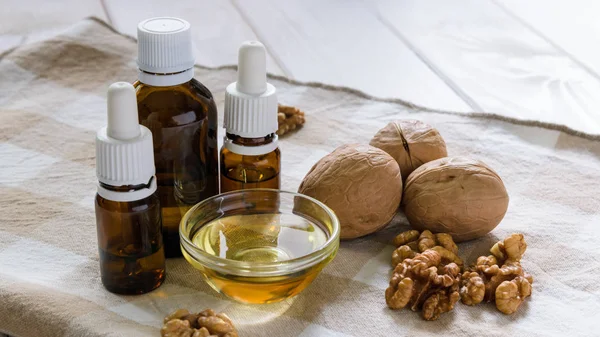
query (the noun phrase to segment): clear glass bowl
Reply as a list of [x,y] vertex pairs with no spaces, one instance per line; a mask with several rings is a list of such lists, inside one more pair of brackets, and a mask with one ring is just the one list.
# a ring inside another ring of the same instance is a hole
[[267,189],[246,189],[218,195],[202,201],[189,210],[182,219],[180,226],[181,249],[185,259],[201,272],[209,285],[219,292],[238,301],[248,303],[270,303],[280,301],[298,294],[309,285],[320,272],[335,256],[339,247],[340,226],[334,212],[318,200],[296,193]]

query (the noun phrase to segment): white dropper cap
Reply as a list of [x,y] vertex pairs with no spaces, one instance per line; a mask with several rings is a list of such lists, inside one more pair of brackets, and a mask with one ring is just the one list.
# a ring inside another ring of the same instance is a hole
[[135,88],[127,82],[117,82],[108,87],[107,102],[108,125],[98,131],[96,139],[96,171],[99,182],[115,187],[131,185],[147,185],[147,187],[126,192],[116,192],[98,185],[98,192],[103,198],[115,201],[130,201],[143,199],[156,191],[156,185],[152,135],[149,129],[139,124]]
[[190,24],[185,20],[172,17],[158,17],[145,20],[139,23],[137,28],[138,46],[138,55],[137,62],[139,70],[138,75],[139,80],[143,83],[156,86],[166,86],[179,84],[191,80],[193,76],[193,67],[195,62]]
[[[267,82],[266,69],[266,51],[264,45],[257,41],[246,41],[239,48],[237,82],[231,83],[226,89],[225,101],[224,124],[227,133],[247,138],[256,138],[265,137],[276,132],[278,128],[277,111],[277,100],[275,87]],[[277,146],[275,138],[275,147]]]

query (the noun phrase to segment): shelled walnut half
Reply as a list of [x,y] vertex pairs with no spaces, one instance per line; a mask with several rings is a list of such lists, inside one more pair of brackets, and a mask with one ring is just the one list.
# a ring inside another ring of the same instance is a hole
[[479,257],[474,265],[468,268],[463,274],[460,292],[462,303],[469,305],[476,305],[483,301],[490,302],[495,302],[497,309],[505,314],[513,314],[517,310],[526,297],[531,296],[533,277],[523,270],[520,261],[526,249],[527,245],[522,234],[512,234],[506,239],[495,244],[490,250],[492,255]]
[[305,122],[305,116],[304,112],[295,107],[290,106],[278,105],[278,126],[277,135],[281,136],[298,128],[302,126]]
[[191,313],[186,309],[179,309],[174,312],[166,316],[164,320],[164,324],[161,330],[161,337],[238,337],[237,332],[230,318],[225,313],[216,313],[212,310],[208,309],[196,314]]
[[452,310],[455,304],[459,299],[460,268],[456,263],[442,264],[442,257],[436,250],[428,249],[423,252],[417,254],[412,258],[407,258],[395,266],[389,286],[386,290],[385,295],[387,305],[392,309],[401,309],[408,306],[414,311],[421,310],[423,318],[427,320],[437,320],[442,313]]

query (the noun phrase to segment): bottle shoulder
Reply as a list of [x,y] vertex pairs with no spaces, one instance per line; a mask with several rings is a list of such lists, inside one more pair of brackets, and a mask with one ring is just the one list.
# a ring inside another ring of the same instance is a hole
[[161,87],[146,84],[138,80],[133,83],[135,89],[138,97],[138,100],[146,98],[147,95],[156,94],[160,93],[160,94],[164,95],[168,93],[177,94],[186,94],[193,97],[202,98],[211,101],[214,105],[214,99],[211,91],[203,84],[194,78],[190,79],[192,80],[177,85]]
[[216,104],[210,91],[199,82],[193,79],[193,80],[175,86],[163,87],[150,86],[139,81],[134,83],[137,99],[139,116],[142,123],[160,124],[163,127],[170,127],[186,125],[198,122],[207,119],[216,119],[217,113],[216,109]]
[[202,83],[194,78],[193,77],[190,81],[185,83],[190,89],[190,91],[197,93],[203,96],[212,100],[213,100],[213,96],[211,91]]

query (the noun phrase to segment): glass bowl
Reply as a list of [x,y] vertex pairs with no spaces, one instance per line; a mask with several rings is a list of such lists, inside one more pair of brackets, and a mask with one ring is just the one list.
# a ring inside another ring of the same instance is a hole
[[190,264],[200,271],[209,285],[217,291],[237,301],[248,303],[269,303],[276,302],[295,296],[307,287],[336,254],[339,247],[340,226],[335,213],[320,201],[301,194],[269,189],[247,189],[217,195],[199,203],[189,210],[181,220],[180,229],[181,247],[183,255]]

